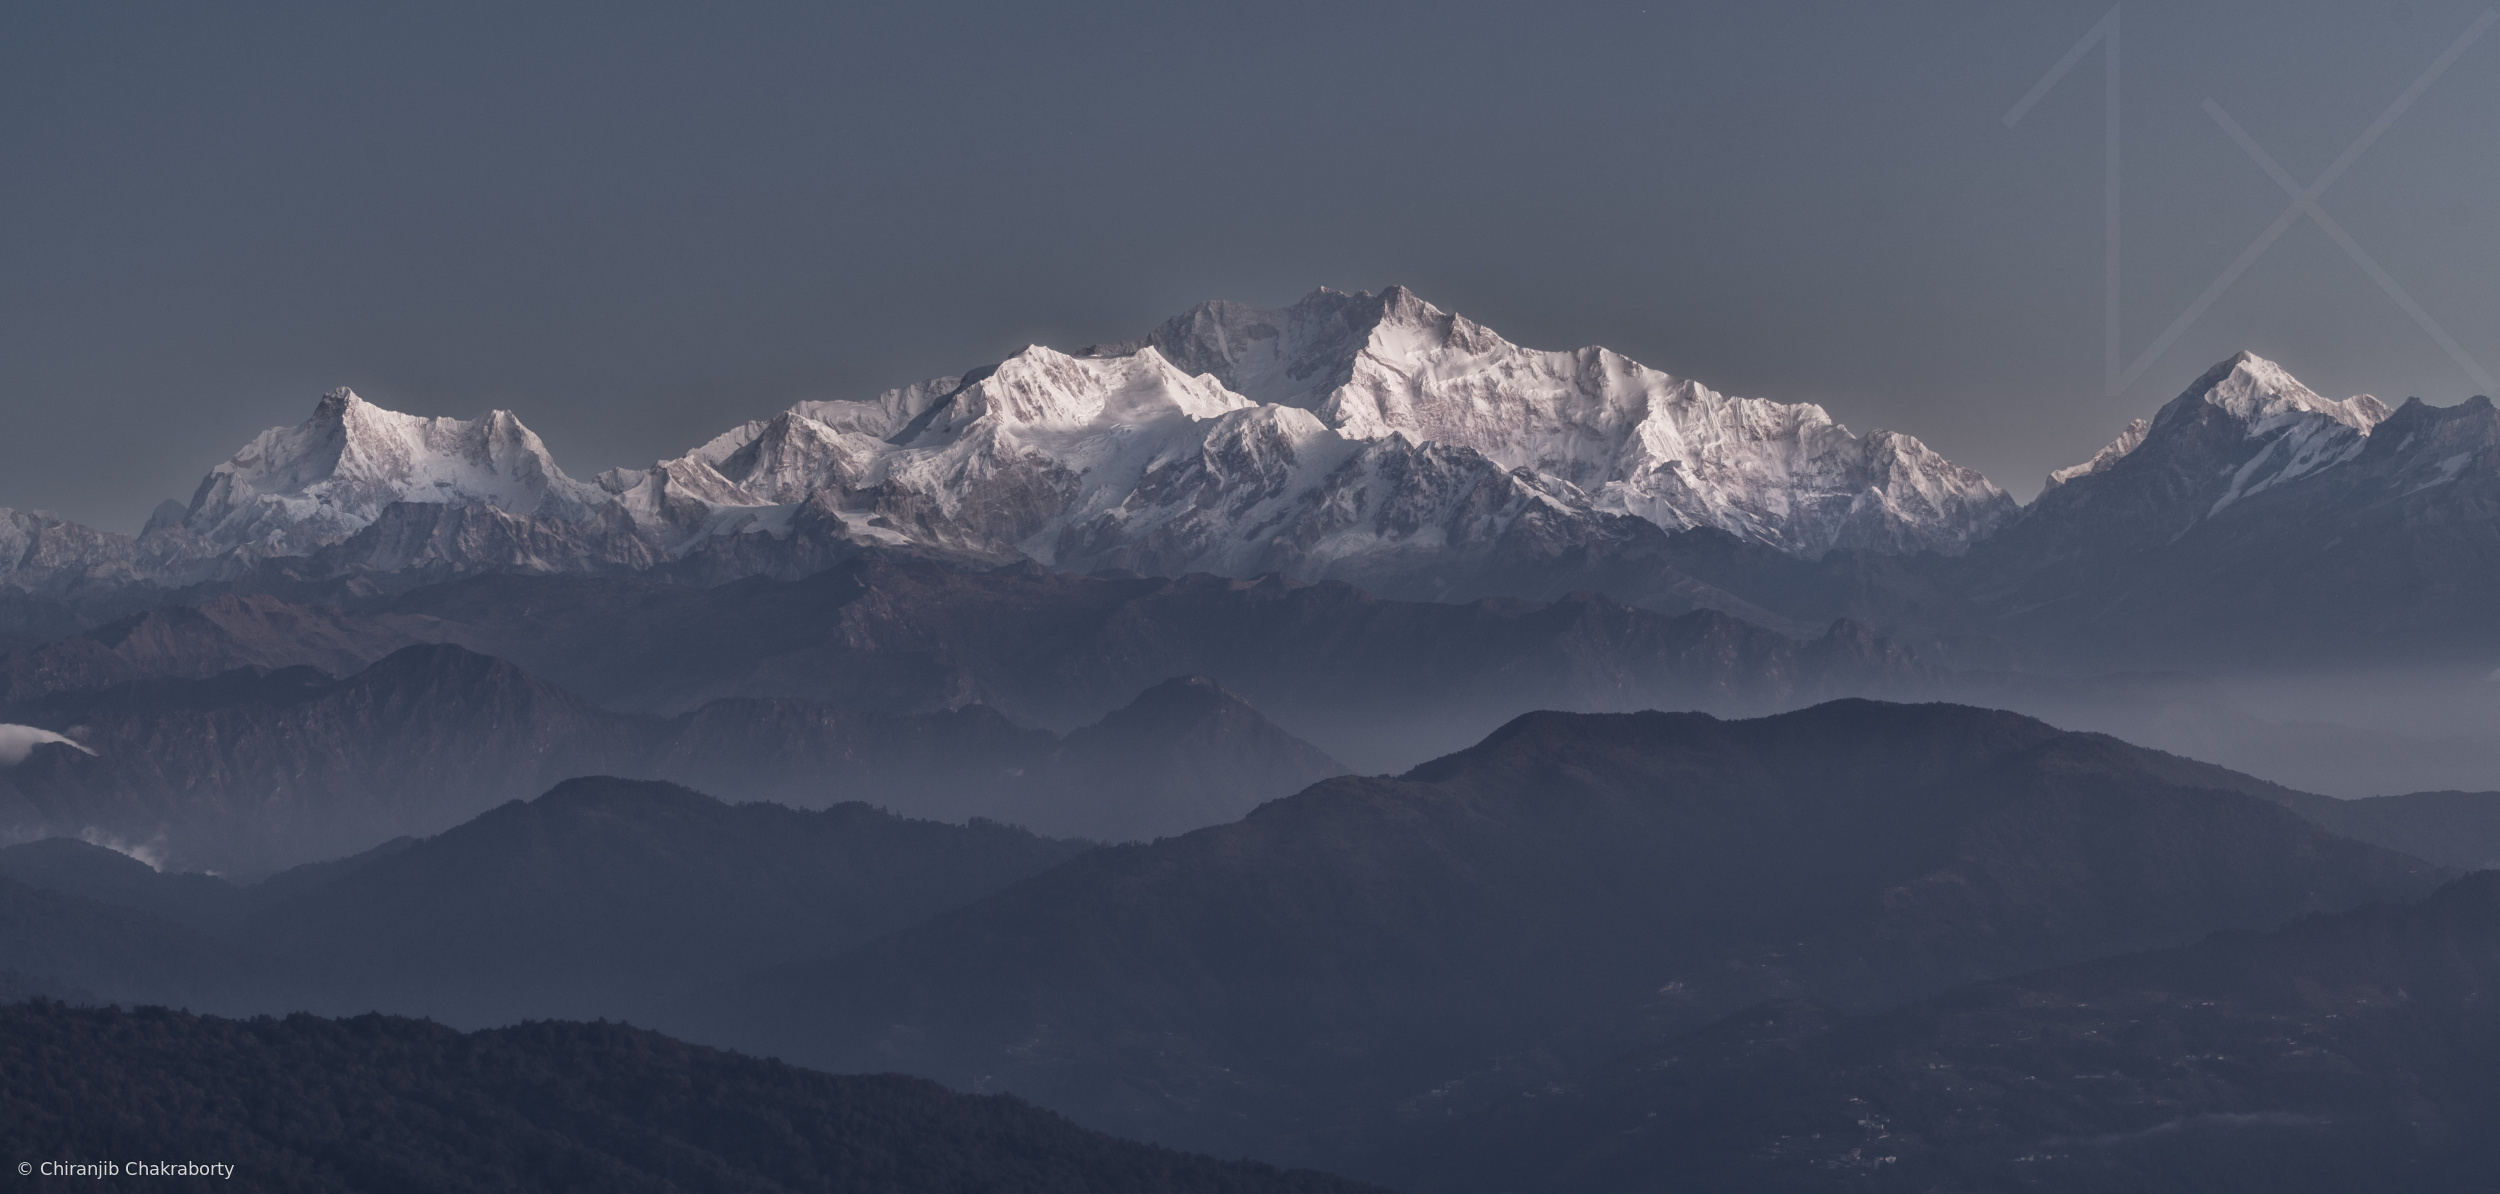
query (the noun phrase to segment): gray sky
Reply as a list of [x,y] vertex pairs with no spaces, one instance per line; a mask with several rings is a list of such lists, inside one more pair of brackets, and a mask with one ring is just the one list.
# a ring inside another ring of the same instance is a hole
[[[2013,129],[2003,115],[2108,9],[2101,3],[1677,6],[1266,3],[1251,5],[399,5],[13,5],[0,10],[0,497],[127,532],[263,427],[299,421],[332,384],[419,414],[516,409],[576,476],[652,460],[800,398],[857,396],[1015,351],[1129,337],[1203,297],[1281,305],[1320,283],[1351,290],[1401,283],[1537,348],[1600,343],[1732,393],[1823,403],[1854,429],[1901,429],[2025,496],[2230,351],[2253,347],[2326,392],[2454,402],[2483,388],[2321,230],[2300,222],[2116,398],[2103,390],[2102,59],[2093,53]],[[2199,105],[2216,100],[2305,187],[2490,6],[2414,0],[2399,3],[2139,5],[2123,13],[2123,347],[2140,355],[2290,202]],[[2500,30],[2472,45],[2319,200],[2327,213],[2484,369],[2500,369]]]

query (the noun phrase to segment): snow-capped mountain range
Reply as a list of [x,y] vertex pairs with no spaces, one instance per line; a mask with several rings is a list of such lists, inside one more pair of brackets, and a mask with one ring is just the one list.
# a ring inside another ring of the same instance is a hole
[[178,519],[161,509],[162,524],[176,525],[219,547],[297,556],[338,541],[370,525],[395,501],[461,506],[485,503],[514,514],[572,521],[591,519],[609,496],[561,473],[541,440],[508,411],[493,411],[475,420],[410,416],[382,409],[341,388],[325,395],[303,425],[267,430],[207,475]]
[[1093,350],[1114,355],[1154,350],[1189,372],[1206,374],[1256,403],[1308,410],[1339,436],[1370,442],[1397,436],[1472,450],[1498,464],[1570,486],[1599,510],[1636,515],[1673,532],[1705,525],[1807,557],[1835,548],[1957,553],[2012,515],[2016,504],[1978,473],[1953,465],[1908,436],[1880,430],[1862,438],[1835,423],[1820,406],[1733,398],[1594,346],[1564,353],[1523,349],[1462,316],[1445,313],[1401,288],[1377,296],[1319,291],[1280,311],[1209,302],[1163,325],[1143,341]]
[[1060,568],[1158,571],[1365,573],[1396,557],[1461,552],[1497,541],[1519,518],[1637,517],[1671,532],[1706,526],[1805,557],[1835,549],[1960,552],[2015,514],[2015,503],[1987,480],[1895,432],[1856,436],[1818,407],[1730,397],[1601,349],[1536,352],[1395,288],[1378,295],[1319,291],[1279,311],[1207,302],[1136,341],[1066,353],[1037,345],[991,367],[854,401],[806,402],[645,469],[608,471],[593,485],[567,478],[538,439],[506,411],[468,421],[406,417],[337,390],[301,426],[268,430],[206,478],[186,508],[159,516],[210,550],[300,556],[371,526],[393,502],[493,507],[506,513],[579,524],[614,510],[676,555],[723,535],[784,532],[810,506],[856,539],[1039,561]]
[[2127,651],[2148,659],[2225,650],[2256,660],[2297,641],[2305,659],[2330,651],[2377,657],[2436,657],[2500,644],[2487,608],[2500,594],[2500,416],[2486,396],[2439,408],[2413,398],[2393,410],[2372,395],[2326,400],[2271,361],[2244,352],[2215,366],[2147,421],[2139,420],[2091,461],[2059,472],[2020,516],[1956,563],[1963,592],[1995,617],[1990,634],[2058,647],[2066,655]]
[[2148,420],[2136,420],[2089,461],[2050,473],[2045,489],[1991,547],[1991,554],[2004,554],[2034,543],[2050,554],[2071,554],[2078,540],[2130,545],[2168,542],[2237,504],[2354,461],[2391,411],[2373,395],[2327,400],[2271,361],[2245,351],[2215,366]]
[[2317,510],[2371,469],[2448,480],[2500,476],[2500,462],[2467,450],[2430,465],[2359,465],[2367,450],[2405,454],[2372,434],[2396,416],[2373,396],[2328,401],[2261,357],[2227,360],[2086,462],[2056,471],[2030,507],[1898,432],[1851,433],[1817,406],[1728,396],[1599,348],[1539,352],[1396,287],[1375,295],[1319,290],[1281,310],[1205,302],[1134,341],[1062,351],[1036,345],[993,365],[856,400],[812,401],[726,432],[676,458],[576,481],[511,413],[461,420],[398,415],[339,389],[301,425],[264,432],[205,478],[187,504],[167,503],[135,541],[36,514],[0,512],[0,576],[19,589],[212,582],[273,564],[298,577],[674,569],[687,580],[808,572],[869,545],[998,564],[1026,559],[1055,570],[1341,579],[1397,597],[1550,596],[1587,587],[1660,608],[1710,606],[1792,630],[1843,613],[1877,622],[1966,618],[1973,609],[1923,597],[1870,607],[1866,592],[1904,589],[1898,575],[1832,582],[1796,572],[1831,554],[1910,560],[1935,585],[2028,608],[2065,601],[2129,559],[2251,504],[2273,510],[2292,492]]
[[[2207,474],[2206,484],[2220,490],[2200,512],[2193,503],[2176,503],[2181,517],[2211,516],[2237,500],[2348,461],[2358,454],[2371,431],[2392,412],[2382,401],[2368,394],[2333,402],[2315,393],[2275,363],[2245,351],[2215,367],[2149,420],[2135,420],[2110,444],[2085,463],[2051,472],[2046,489],[2052,491],[2078,479],[2105,474],[2152,441],[2155,454],[2193,452],[2194,468]],[[2211,463],[2228,462],[2221,481],[2213,481]],[[2220,435],[2197,435],[2198,427],[2214,427]],[[2053,509],[2062,499],[2051,499],[2034,510]]]

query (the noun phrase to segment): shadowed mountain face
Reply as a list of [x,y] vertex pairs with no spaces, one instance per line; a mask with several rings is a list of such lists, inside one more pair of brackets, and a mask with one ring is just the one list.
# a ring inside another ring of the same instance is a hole
[[914,715],[861,714],[798,700],[718,700],[667,722],[667,746],[643,769],[708,790],[817,806],[832,798],[864,799],[928,818],[989,817],[1054,835],[1116,841],[1164,836],[1237,819],[1257,805],[1346,770],[1320,750],[1283,731],[1237,696],[1201,675],[1156,684],[1122,708],[1059,739],[1046,731],[1017,727],[985,705]]
[[[1173,580],[1055,575],[1027,569],[975,572],[873,551],[800,581],[753,579],[707,589],[623,577],[487,576],[380,598],[327,593],[361,611],[228,601],[217,610],[248,610],[251,618],[147,614],[145,653],[84,636],[0,660],[12,706],[39,709],[49,693],[93,688],[140,674],[202,678],[233,667],[311,665],[341,675],[424,637],[495,655],[617,711],[672,716],[729,698],[793,700],[878,713],[933,712],[981,702],[1017,721],[1065,733],[1127,705],[1143,690],[1176,676],[1205,675],[1354,769],[1388,769],[1465,746],[1527,708],[1621,711],[1655,706],[1756,714],[1839,695],[1914,696],[1929,693],[1938,676],[1896,645],[1855,626],[1835,626],[1805,643],[1713,611],[1670,617],[1583,593],[1549,603],[1501,600],[1455,605],[1384,600],[1340,584],[1304,585],[1277,577],[1242,582],[1202,575]],[[286,653],[252,628],[287,617],[320,626],[323,651]]]
[[2500,1012],[2489,996],[2500,977],[2500,873],[2463,878],[2417,906],[2380,906],[2301,922],[2271,934],[2223,934],[2185,949],[2127,956],[1956,990],[1899,1010],[1852,1020],[1816,1003],[1772,1002],[1666,1046],[1627,1055],[1595,1072],[1505,1104],[1433,1138],[1408,1169],[1419,1189],[1590,1192],[1650,1188],[1666,1173],[1686,1190],[2046,1191],[2460,1191],[2493,1189],[2500,1170],[2487,1145],[2500,1129]]
[[0,848],[0,876],[40,889],[124,907],[195,928],[223,928],[241,915],[247,901],[243,890],[214,875],[163,871],[116,851],[71,838],[51,838]]
[[1057,1194],[1352,1194],[1373,1188],[1318,1174],[1182,1154],[1111,1139],[1009,1098],[958,1094],[926,1081],[890,1075],[835,1077],[693,1046],[617,1024],[540,1023],[468,1035],[422,1021],[384,1017],[234,1021],[161,1010],[74,1009],[51,1003],[0,1006],[0,1062],[14,1078],[0,1092],[0,1146],[23,1158],[195,1160],[233,1165],[234,1184],[258,1190],[317,1192],[439,1189],[605,1191],[798,1191],[942,1194],[1001,1188]]
[[478,1025],[550,1016],[624,1017],[754,968],[838,952],[1048,869],[1092,847],[984,821],[967,826],[905,819],[855,803],[812,812],[766,803],[730,805],[667,783],[598,777],[569,781],[531,802],[513,801],[436,837],[401,841],[349,859],[300,867],[246,887],[205,875],[160,873],[101,847],[55,839],[0,851],[0,967],[119,1000],[166,1000],[222,1010],[395,1011]]
[[305,860],[349,854],[401,834],[434,832],[503,801],[534,794],[567,776],[613,770],[640,748],[622,720],[505,662],[448,645],[405,649],[340,682],[309,667],[232,673],[202,682],[145,681],[81,697],[61,697],[36,715],[58,723],[95,753],[46,746],[0,776],[0,801],[11,824],[59,834],[93,833],[189,867],[233,871],[270,870]]
[[1055,575],[1022,569],[977,573],[871,553],[800,582],[748,581],[705,591],[596,579],[488,577],[411,592],[385,608],[457,625],[480,646],[618,707],[672,713],[727,696],[794,698],[847,708],[914,711],[955,707],[976,699],[1018,719],[1062,731],[1093,721],[1171,676],[1205,675],[1356,770],[1396,767],[1467,745],[1526,708],[1608,711],[1664,706],[1758,713],[1834,695],[1919,693],[1934,675],[1894,645],[1847,626],[1806,644],[1712,611],[1669,617],[1586,594],[1550,603],[1491,601],[1454,605],[1384,600],[1343,585],[1196,576],[1170,580]]
[[[1146,688],[1178,675],[1204,674],[1357,771],[1390,771],[1466,746],[1521,711],[1689,708],[1737,717],[1843,696],[1943,700],[2014,709],[2072,728],[2095,729],[2337,796],[2487,786],[2500,757],[2486,732],[2500,689],[2455,660],[2435,675],[2325,675],[2228,684],[2175,672],[2076,678],[2005,671],[2039,661],[2000,636],[1991,615],[1910,559],[1836,554],[1813,564],[1706,529],[1680,535],[1697,569],[1735,587],[1770,585],[1800,594],[1799,616],[1821,619],[1802,640],[1712,612],[1669,617],[1582,593],[1552,602],[1488,601],[1459,606],[1385,600],[1337,584],[1051,575],[1025,569],[973,573],[875,550],[800,581],[749,580],[708,590],[635,577],[494,576],[383,594],[309,585],[297,596],[348,603],[353,612],[256,596],[151,612],[119,626],[0,659],[14,720],[36,720],[48,694],[147,677],[203,678],[240,666],[311,666],[342,675],[417,641],[453,642],[502,657],[618,711],[674,716],[725,699],[782,700],[883,715],[988,706],[1018,723],[1066,732],[1120,708]],[[715,790],[780,797],[779,779],[748,774],[657,771]],[[780,734],[815,713],[757,710],[759,737]],[[1922,647],[1872,632],[1870,626],[1903,627]],[[988,758],[988,747],[969,745],[952,759]]]
[[202,679],[245,668],[277,670],[304,665],[334,676],[354,673],[407,645],[460,641],[459,628],[420,617],[345,614],[334,608],[291,605],[268,595],[220,595],[195,606],[171,605],[153,609],[42,646],[0,655],[0,706],[19,704],[56,692],[97,690],[146,679]]
[[307,897],[273,901],[229,936],[264,965],[264,982],[297,1006],[341,1013],[381,1008],[468,1023],[497,1023],[525,1017],[625,1016],[745,970],[851,947],[1061,863],[1088,848],[992,823],[957,826],[904,819],[854,803],[812,812],[763,803],[730,805],[666,783],[595,778],[569,781],[529,803],[514,802],[341,877]]
[[[1275,575],[1249,581],[1065,576],[1017,569],[978,573],[873,553],[799,582],[751,581],[707,591],[640,592],[608,581],[488,577],[409,593],[388,607],[469,627],[488,648],[570,684],[566,668],[598,668],[599,690],[624,706],[674,710],[722,695],[795,696],[842,705],[908,708],[974,693],[1005,711],[1059,729],[1085,723],[1170,675],[1205,674],[1259,705],[1332,713],[1424,702],[1438,713],[1467,700],[1530,693],[1576,704],[1595,699],[1657,703],[1674,698],[1777,702],[1819,690],[1826,660],[1785,637],[1713,612],[1670,618],[1587,594],[1555,602],[1485,601],[1459,605],[1384,600],[1342,584],[1305,585]],[[601,659],[584,647],[622,623],[633,650]],[[1923,678],[1907,661],[1876,658],[1877,670],[1902,683]],[[1840,648],[1829,652],[1857,666],[1861,657]]]
[[1041,765],[1018,775],[1003,787],[996,816],[1041,832],[1110,841],[1167,836],[1238,819],[1266,800],[1345,770],[1316,748],[1284,733],[1237,696],[1203,676],[1187,676],[1160,683],[1097,723],[1073,731]]
[[95,997],[205,1005],[233,997],[239,968],[201,932],[122,904],[32,885],[0,875],[0,971],[18,991],[12,994]]
[[[2083,678],[2006,671],[2040,663],[2039,653],[2013,647],[1992,615],[1914,559],[1838,554],[1810,563],[1705,528],[1677,537],[1689,565],[1731,587],[1776,587],[1800,595],[1780,634],[1712,612],[1670,617],[1584,594],[1549,602],[1488,601],[1459,606],[1385,600],[1339,585],[1192,577],[1169,581],[961,570],[874,550],[802,581],[749,580],[708,590],[635,577],[489,576],[388,595],[308,585],[297,596],[346,603],[354,612],[257,596],[152,612],[120,627],[0,658],[11,704],[40,706],[46,693],[147,676],[205,677],[238,666],[313,666],[342,675],[416,641],[460,642],[626,712],[676,715],[722,699],[792,700],[869,713],[931,712],[984,703],[1016,722],[1066,732],[1123,706],[1145,688],[1177,675],[1205,674],[1356,771],[1391,771],[1464,746],[1528,709],[1692,708],[1737,717],[1843,696],[1939,700],[2015,709],[2071,728],[2096,729],[2337,796],[2487,786],[2500,760],[2486,730],[2500,690],[2457,659],[2430,675],[2276,677],[2259,686],[2171,672]],[[659,772],[709,788],[765,796],[707,772]],[[2078,494],[2103,481],[2096,475],[2067,483]]]
[[2319,823],[2352,838],[2371,842],[2463,870],[2500,869],[2500,792],[2437,791],[2325,803],[2313,800],[2292,805]]
[[1352,1157],[1361,1141],[1459,1111],[1771,996],[1807,994],[1868,1008],[1981,977],[2426,891],[2439,872],[2415,860],[2326,834],[2272,803],[2235,792],[2173,784],[2131,747],[1997,712],[1847,701],[1746,723],[1672,714],[1524,716],[1478,746],[1396,778],[1331,780],[1232,824],[1145,846],[1107,849],[829,962],[794,965],[691,1000],[664,1021],[696,1035],[838,1068],[901,1068],[961,1083],[996,1083],[1123,1133],[1286,1158]]
[[2207,763],[2154,751],[2139,751],[2146,766],[2170,782],[2242,792],[2278,803],[2336,834],[2386,847],[2444,866],[2467,871],[2500,868],[2500,792],[2437,791],[2352,799],[2339,799],[2291,789]]
[[1016,726],[985,705],[901,715],[851,712],[797,700],[722,700],[670,719],[610,712],[493,658],[446,644],[405,649],[342,681],[307,667],[238,671],[202,680],[144,680],[97,692],[55,693],[13,710],[12,716],[64,732],[79,745],[37,746],[22,765],[0,771],[0,822],[18,837],[79,834],[185,867],[249,873],[352,852],[399,835],[435,833],[505,801],[528,797],[569,776],[598,772],[673,779],[732,796],[817,806],[862,799],[922,817],[1019,819],[1114,840],[1173,833],[1227,819],[1345,769],[1207,681],[1177,681],[1082,738]]
[[2413,399],[2392,412],[2369,396],[2327,402],[2270,362],[2245,354],[2216,366],[2161,410],[2128,446],[2050,490],[1963,564],[1967,591],[1989,612],[1988,631],[2070,659],[2224,666],[2398,662],[2500,653],[2500,635],[2481,612],[2500,575],[2500,415],[2486,397],[2439,409]]
[[973,816],[996,816],[1000,786],[1056,749],[1059,740],[1047,731],[1015,724],[988,706],[976,704],[919,714],[882,714],[843,709],[803,700],[730,698],[712,702],[671,719],[619,718],[647,728],[651,752],[633,765],[634,771],[707,791],[810,808],[853,799],[893,808],[916,816],[958,820]]

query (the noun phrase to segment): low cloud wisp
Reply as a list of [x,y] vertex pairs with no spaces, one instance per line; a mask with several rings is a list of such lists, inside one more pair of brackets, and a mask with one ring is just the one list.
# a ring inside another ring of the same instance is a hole
[[92,756],[97,752],[59,733],[29,726],[13,724],[0,724],[0,766],[15,766],[23,763],[37,746],[45,744],[59,744],[69,746]]

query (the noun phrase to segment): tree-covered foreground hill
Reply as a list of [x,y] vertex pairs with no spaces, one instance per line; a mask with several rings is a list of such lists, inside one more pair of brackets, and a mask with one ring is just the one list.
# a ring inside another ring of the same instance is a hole
[[1399,1179],[1422,1191],[1536,1194],[1999,1194],[2490,1194],[2500,1180],[2500,871],[2459,878],[2425,900],[2314,916],[2269,933],[2222,932],[2185,948],[2132,954],[1973,985],[1872,1015],[1847,1017],[1816,1001],[1766,1002],[1692,1035],[1529,1093],[1411,1145]]
[[[0,1157],[23,1160],[227,1163],[239,1180],[213,1188],[321,1192],[547,1191],[832,1192],[851,1194],[1026,1192],[1204,1194],[1347,1194],[1371,1188],[1318,1173],[1225,1161],[1116,1140],[1006,1096],[970,1096],[906,1076],[835,1076],[695,1046],[623,1025],[543,1022],[467,1035],[426,1021],[383,1016],[230,1020],[159,1009],[81,1008],[37,1000],[0,1008]],[[152,1188],[209,1187],[212,1179],[150,1179]]]

